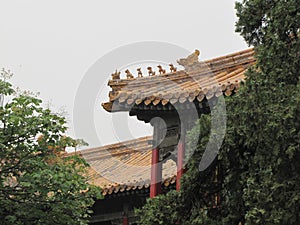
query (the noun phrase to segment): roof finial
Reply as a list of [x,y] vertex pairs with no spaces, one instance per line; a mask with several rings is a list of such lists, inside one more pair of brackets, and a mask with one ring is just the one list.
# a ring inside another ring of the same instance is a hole
[[112,74],[112,78],[113,80],[120,79],[120,71],[118,72],[116,68],[116,71]]
[[165,74],[166,72],[166,70],[161,67],[163,66],[159,65],[157,66],[159,69],[159,73],[161,74]]
[[155,75],[155,71],[152,70],[152,67],[148,66],[150,67],[147,67],[148,72],[149,76],[154,76]]
[[143,77],[142,73],[141,68],[137,68],[138,73],[138,77]]
[[193,53],[186,58],[184,58],[177,60],[177,62],[178,64],[183,66],[186,70],[190,70],[188,69],[193,65],[198,63],[198,61],[199,63],[198,58],[200,54],[200,51],[196,49]]
[[128,70],[125,70],[126,75],[127,79],[133,79],[134,77],[131,72],[127,69]]
[[169,64],[170,68],[170,71],[173,73],[177,71],[177,70],[176,66],[175,68],[173,64]]

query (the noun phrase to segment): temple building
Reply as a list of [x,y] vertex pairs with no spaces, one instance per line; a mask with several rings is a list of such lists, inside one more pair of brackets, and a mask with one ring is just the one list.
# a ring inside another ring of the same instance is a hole
[[158,65],[159,70],[154,72],[151,66],[147,68],[149,74],[143,74],[140,69],[135,77],[128,69],[124,78],[120,77],[120,72],[114,73],[108,84],[111,89],[109,93],[109,101],[101,104],[105,110],[112,113],[125,112],[143,122],[150,123],[153,128],[153,135],[102,147],[84,150],[79,152],[90,165],[89,172],[89,178],[90,182],[101,187],[104,199],[97,202],[94,206],[94,215],[91,220],[91,224],[103,225],[107,224],[124,225],[135,224],[138,220],[134,214],[134,209],[143,205],[148,197],[152,198],[160,194],[164,194],[170,190],[180,190],[180,179],[187,168],[185,166],[186,156],[186,132],[193,127],[196,121],[202,114],[210,113],[212,108],[216,105],[221,97],[228,97],[237,92],[240,86],[245,80],[245,73],[249,67],[255,64],[254,53],[253,49],[248,49],[239,52],[201,62],[198,61],[199,51],[197,50],[189,56],[177,61],[179,65],[183,66],[184,70],[179,70],[171,63],[168,70]]

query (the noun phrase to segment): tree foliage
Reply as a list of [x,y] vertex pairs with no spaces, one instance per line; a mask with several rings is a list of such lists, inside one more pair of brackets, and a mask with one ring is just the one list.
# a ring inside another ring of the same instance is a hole
[[[163,197],[164,201],[171,202],[177,206],[174,213],[182,224],[222,224],[229,225],[242,223],[248,225],[272,225],[276,224],[285,225],[299,224],[300,218],[300,95],[299,75],[300,67],[300,43],[299,39],[300,19],[300,0],[244,0],[236,5],[238,19],[236,29],[245,39],[248,44],[254,46],[257,63],[246,73],[246,82],[235,96],[226,99],[227,117],[227,129],[225,138],[217,159],[222,171],[221,186],[219,190],[221,194],[221,208],[208,207],[204,199],[205,193],[213,190],[206,178],[212,171],[213,166],[202,172],[198,170],[197,166],[205,148],[208,138],[211,134],[208,115],[203,115],[197,125],[201,132],[198,148],[189,164],[189,170],[183,178],[182,190],[175,195]],[[156,214],[155,204],[163,204],[158,201],[150,201],[144,208],[152,210],[153,218]],[[141,213],[141,224],[146,225],[145,219]],[[191,132],[190,136],[192,140],[198,138]],[[163,209],[159,209],[161,215]]]
[[147,202],[143,209],[137,209],[136,212],[138,214],[143,218],[139,223],[143,225],[154,224],[173,225],[177,221],[179,214],[178,216],[179,206],[178,201],[180,200],[177,192],[175,191],[171,191],[164,195],[160,195],[155,198],[149,199],[147,199]]
[[87,164],[84,160],[76,156],[71,156],[67,157],[63,156],[65,146],[75,146],[77,141],[63,135],[67,128],[65,119],[53,113],[48,109],[44,109],[41,105],[42,101],[33,96],[25,95],[13,96],[14,90],[11,84],[0,78],[0,95],[4,95],[9,101],[0,108],[0,224],[87,224],[88,214],[90,213],[89,208],[93,203],[95,198],[99,198],[100,191],[95,187],[88,184],[84,175]]

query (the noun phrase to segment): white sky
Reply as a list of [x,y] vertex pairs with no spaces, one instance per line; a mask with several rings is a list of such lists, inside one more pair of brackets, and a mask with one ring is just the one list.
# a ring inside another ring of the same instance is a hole
[[[1,11],[0,16],[0,66],[10,70],[15,74],[12,80],[13,84],[23,89],[40,92],[40,97],[46,102],[52,101],[55,111],[64,106],[68,114],[71,135],[76,136],[73,127],[72,119],[73,109],[76,93],[82,79],[89,68],[100,58],[111,50],[130,43],[144,41],[162,41],[180,46],[192,52],[196,48],[201,51],[201,59],[206,59],[248,48],[240,36],[234,32],[236,19],[234,7],[234,0],[192,0],[188,1],[170,0],[159,1],[155,0],[149,1],[133,0],[103,1],[97,0],[93,1],[57,0],[48,1],[36,0],[17,1],[13,0],[6,1],[2,0],[0,4]],[[98,133],[99,141],[89,140],[90,130],[85,130],[81,136],[93,146],[97,146],[122,140],[127,138],[115,137],[113,125],[109,120],[109,115],[98,104],[95,109],[95,126]],[[151,133],[150,129],[142,124],[135,124],[132,129],[132,137],[143,136],[144,133]],[[102,93],[97,101],[102,102],[108,100]],[[128,123],[132,126],[137,118],[132,118]]]

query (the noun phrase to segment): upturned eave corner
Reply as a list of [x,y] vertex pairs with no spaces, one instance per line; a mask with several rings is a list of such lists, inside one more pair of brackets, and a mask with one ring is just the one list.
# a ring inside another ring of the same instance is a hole
[[110,102],[105,102],[100,105],[105,109],[103,110],[106,110],[108,112],[112,112],[112,104],[114,103]]

